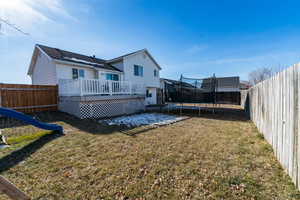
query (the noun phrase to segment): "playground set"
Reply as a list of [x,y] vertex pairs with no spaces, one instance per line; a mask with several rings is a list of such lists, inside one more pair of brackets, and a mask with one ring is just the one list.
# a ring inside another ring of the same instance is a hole
[[[28,115],[26,115],[20,112],[8,108],[0,107],[0,117],[12,118],[18,120],[22,121],[22,122],[27,124],[32,125],[38,128],[51,131],[58,133],[63,133],[63,127],[59,125],[55,124],[51,124],[42,122]],[[30,199],[25,193],[20,190],[6,179],[4,177],[0,176],[0,191],[10,197],[11,199],[16,200],[26,200]],[[6,145],[6,139],[3,135],[1,138],[2,142]]]

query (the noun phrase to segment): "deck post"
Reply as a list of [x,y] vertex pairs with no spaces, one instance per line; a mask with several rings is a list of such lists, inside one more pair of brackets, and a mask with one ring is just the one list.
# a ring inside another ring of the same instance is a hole
[[132,92],[132,84],[133,83],[129,82],[129,93],[131,96]]
[[80,96],[83,96],[83,92],[82,83],[82,79],[79,79],[79,83],[80,91]]
[[113,93],[113,87],[112,89],[113,86],[112,81],[109,81],[109,92],[111,96]]

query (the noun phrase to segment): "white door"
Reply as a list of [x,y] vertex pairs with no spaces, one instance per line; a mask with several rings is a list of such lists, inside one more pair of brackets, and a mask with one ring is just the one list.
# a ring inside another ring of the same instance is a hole
[[157,104],[156,100],[157,102],[156,92],[156,88],[147,88],[146,95],[146,100],[145,98],[146,104],[147,105],[152,105]]

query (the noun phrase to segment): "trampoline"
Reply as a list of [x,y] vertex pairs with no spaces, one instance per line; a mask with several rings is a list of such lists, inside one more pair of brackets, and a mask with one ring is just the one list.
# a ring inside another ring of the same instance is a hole
[[167,107],[168,111],[176,109],[179,109],[181,115],[183,109],[192,110],[196,110],[200,113],[201,107],[208,107],[212,108],[213,113],[217,102],[217,80],[214,74],[211,78],[200,79],[181,76],[179,81],[174,81],[170,84],[165,84],[165,102],[167,103]]

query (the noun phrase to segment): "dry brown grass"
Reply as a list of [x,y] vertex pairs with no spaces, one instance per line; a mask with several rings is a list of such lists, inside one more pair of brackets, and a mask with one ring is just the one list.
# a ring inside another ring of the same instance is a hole
[[[275,158],[269,145],[260,137],[254,125],[241,116],[208,114],[196,117],[167,126],[154,129],[140,128],[124,131],[119,127],[110,127],[103,125],[99,125],[92,121],[79,120],[60,113],[50,113],[47,117],[64,125],[68,131],[66,135],[48,141],[38,148],[33,145],[35,151],[24,157],[23,161],[5,168],[1,167],[15,149],[8,149],[0,151],[0,164],[1,174],[17,185],[34,199],[246,199],[299,199],[300,196],[290,179],[284,172]],[[1,195],[0,199],[6,199]],[[129,133],[133,136],[123,133]]]

